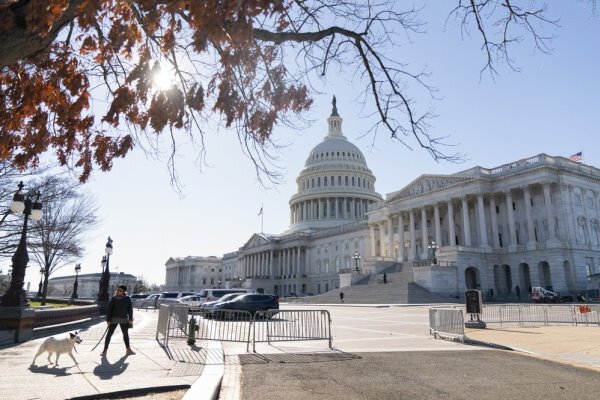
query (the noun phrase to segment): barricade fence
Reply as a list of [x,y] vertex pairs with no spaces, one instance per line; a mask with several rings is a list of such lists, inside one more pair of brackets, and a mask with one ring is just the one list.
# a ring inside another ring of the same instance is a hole
[[465,327],[463,315],[463,310],[458,308],[451,308],[429,308],[429,320],[430,332],[436,339],[437,337],[448,338],[464,342],[464,327]]
[[[205,310],[199,314],[195,339],[246,343],[246,352],[252,343],[252,350],[256,353],[256,343],[326,340],[332,349],[331,317],[327,310],[269,310],[257,312],[254,316],[249,311],[233,310]],[[159,325],[164,336],[169,336],[173,334],[180,335],[178,331],[168,331],[167,326],[168,319],[162,320],[159,312]],[[163,313],[163,305],[159,311]],[[196,318],[198,314],[190,316]]]
[[167,347],[170,339],[178,339],[187,338],[188,334],[188,305],[161,305],[159,309],[159,313],[157,327],[156,339],[162,346]]
[[332,348],[331,321],[329,312],[325,310],[269,310],[267,311],[261,311],[256,314],[253,323],[252,339],[253,347],[253,351],[256,352],[255,346],[257,342],[269,343],[273,342],[296,341],[327,340],[330,348]]
[[[525,325],[538,324],[545,325],[560,324],[583,325],[596,325],[600,326],[600,306],[596,305],[484,305],[481,319],[487,324],[512,324]],[[454,306],[464,312],[466,308]]]

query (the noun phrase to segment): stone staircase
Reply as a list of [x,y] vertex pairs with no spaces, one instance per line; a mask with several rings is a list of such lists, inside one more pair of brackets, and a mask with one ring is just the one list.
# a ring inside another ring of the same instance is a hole
[[344,304],[420,304],[443,303],[464,303],[460,300],[452,297],[435,294],[430,292],[409,280],[396,280],[396,273],[391,273],[387,275],[391,282],[387,284],[379,283],[371,283],[363,285],[355,285],[333,290],[323,294],[314,296],[299,298],[293,302],[307,304],[340,304],[339,292],[344,292]]

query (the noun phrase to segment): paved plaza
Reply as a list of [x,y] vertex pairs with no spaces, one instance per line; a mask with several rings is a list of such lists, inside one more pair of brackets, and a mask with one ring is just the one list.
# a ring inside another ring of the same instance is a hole
[[162,348],[155,339],[158,311],[136,312],[136,323],[131,333],[132,347],[138,354],[126,357],[119,329],[115,332],[106,361],[99,356],[102,345],[91,351],[104,332],[105,324],[101,323],[80,331],[83,343],[77,346],[77,365],[66,355],[61,356],[58,367],[48,364],[42,355],[32,367],[31,361],[43,339],[0,348],[0,387],[3,399],[69,399],[134,398],[173,399],[174,390],[189,388],[188,398],[207,399],[217,392],[220,400],[255,399],[420,399],[439,398],[456,399],[471,398],[475,392],[478,398],[520,398],[531,397],[592,399],[600,390],[600,352],[600,327],[570,326],[546,327],[489,327],[484,330],[466,330],[466,336],[480,343],[512,347],[519,351],[500,350],[491,346],[478,346],[434,339],[428,328],[428,306],[374,305],[318,305],[296,306],[281,304],[284,309],[328,309],[332,320],[333,348],[329,349],[327,341],[294,342],[257,345],[257,353],[247,353],[244,345],[226,342],[197,342],[194,348],[181,341],[172,341],[167,349]]

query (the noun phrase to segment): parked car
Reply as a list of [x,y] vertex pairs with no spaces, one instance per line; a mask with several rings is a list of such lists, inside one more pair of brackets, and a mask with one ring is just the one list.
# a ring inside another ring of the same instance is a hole
[[211,317],[215,305],[219,303],[229,301],[234,299],[239,296],[243,295],[243,293],[228,293],[221,297],[217,300],[205,302],[204,301],[201,305],[201,311],[205,317]]
[[161,294],[151,294],[146,297],[147,298],[135,300],[133,305],[139,308],[157,308],[157,301],[160,295]]
[[176,301],[182,304],[188,305],[190,311],[198,311],[200,310],[201,302],[201,297],[197,294],[193,294],[195,295],[189,295],[180,298]]
[[158,307],[162,304],[172,304],[177,303],[179,298],[191,295],[195,295],[197,293],[193,292],[162,292],[157,300],[157,307]]
[[227,294],[234,293],[240,294],[249,293],[253,293],[257,292],[253,289],[236,288],[234,289],[202,289],[198,294],[203,298],[203,302],[211,302],[219,299],[223,296]]
[[531,294],[531,299],[538,303],[544,302],[545,303],[551,302],[558,303],[560,300],[560,294],[546,289],[542,287],[533,287]]
[[214,316],[219,317],[224,317],[227,315],[226,310],[242,310],[250,312],[253,316],[257,311],[261,311],[279,309],[279,298],[277,295],[255,294],[245,294],[237,297],[232,300],[218,303],[214,305],[213,312]]

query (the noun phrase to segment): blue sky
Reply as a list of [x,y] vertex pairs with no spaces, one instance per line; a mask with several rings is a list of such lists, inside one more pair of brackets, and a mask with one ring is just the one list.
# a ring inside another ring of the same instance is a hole
[[[512,71],[504,65],[498,65],[499,76],[479,75],[485,61],[478,36],[462,37],[458,25],[451,22],[444,28],[444,22],[453,1],[445,7],[429,6],[424,10],[422,19],[428,22],[425,34],[412,36],[413,42],[402,46],[404,60],[417,70],[426,67],[432,74],[428,83],[437,88],[439,101],[420,93],[414,98],[420,110],[433,106],[438,116],[433,122],[432,131],[439,136],[452,135],[448,141],[457,144],[455,150],[468,155],[463,165],[434,161],[424,150],[411,151],[382,134],[375,138],[363,135],[371,123],[360,117],[361,107],[354,101],[362,87],[359,82],[343,76],[335,76],[320,89],[324,94],[315,96],[313,109],[305,116],[315,121],[311,128],[301,131],[275,128],[276,142],[289,145],[280,154],[280,164],[285,167],[285,184],[266,190],[257,182],[251,162],[242,155],[235,135],[224,132],[207,137],[208,165],[200,171],[191,152],[177,160],[181,182],[184,186],[182,198],[169,184],[169,176],[165,162],[147,159],[141,151],[135,151],[125,159],[116,161],[110,173],[95,173],[87,188],[98,200],[102,224],[86,238],[86,255],[81,261],[82,273],[99,272],[107,236],[113,237],[114,254],[111,258],[111,269],[146,277],[149,282],[164,283],[165,263],[169,257],[221,255],[236,250],[261,228],[260,206],[264,206],[264,232],[281,233],[289,227],[289,199],[296,191],[295,181],[311,149],[319,143],[327,133],[327,118],[331,111],[331,98],[335,93],[345,136],[362,150],[377,180],[374,188],[383,195],[398,190],[422,174],[452,174],[475,166],[492,167],[541,153],[565,157],[582,150],[586,163],[600,168],[600,43],[600,18],[594,17],[586,2],[550,2],[550,16],[560,18],[560,28],[548,31],[558,36],[551,42],[553,53],[546,55],[534,50],[531,42],[527,41],[514,48],[513,55],[520,72]],[[39,278],[38,268],[29,268],[26,278],[36,289]],[[73,274],[69,266],[56,272],[56,276]]]

